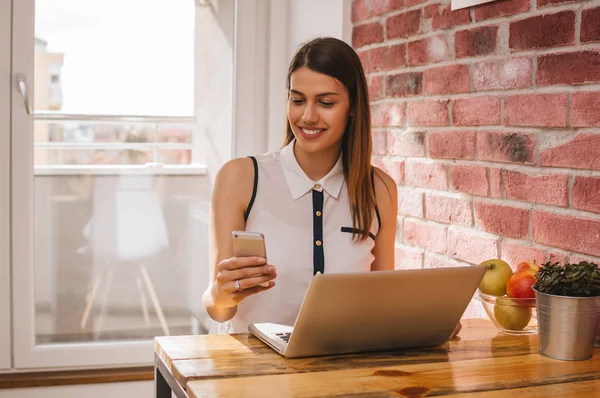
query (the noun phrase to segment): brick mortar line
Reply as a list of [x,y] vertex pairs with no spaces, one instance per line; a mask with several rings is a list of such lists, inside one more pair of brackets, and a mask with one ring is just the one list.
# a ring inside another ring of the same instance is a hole
[[505,124],[505,100],[506,96],[505,93],[504,93],[499,96],[499,108],[500,106],[499,112],[499,116],[500,124],[503,125]]
[[[549,205],[506,198],[493,198],[477,196],[473,196],[473,200],[487,204],[511,207],[524,210],[537,211],[541,211],[562,216],[568,216],[587,219],[593,221],[600,221],[600,214],[571,208],[557,207]],[[403,186],[403,188],[411,188],[411,190],[423,193],[423,199],[428,195],[441,198],[454,199],[454,198],[447,196],[436,194],[438,192],[444,192],[442,191],[437,191],[425,188],[415,187],[409,187]]]
[[[451,66],[464,66],[462,65],[473,66],[476,64],[509,61],[516,59],[524,59],[529,58],[532,63],[532,75],[535,76],[534,72],[537,72],[537,59],[540,55],[565,54],[574,53],[580,51],[572,51],[570,52],[552,52],[548,54],[531,53],[527,54],[520,54],[507,56],[502,54],[490,56],[476,57],[467,57],[454,60],[447,60],[431,63],[412,66],[406,65],[388,69],[369,71],[365,73],[367,76],[394,75],[415,72],[421,72],[432,69],[439,69]],[[578,46],[577,50],[585,46],[589,46],[589,49],[600,51],[600,43],[594,43],[593,45],[586,45]],[[388,46],[374,48],[376,49],[383,48]],[[506,90],[501,88],[500,90]]]
[[[552,128],[525,126],[506,126],[502,125],[486,126],[420,126],[390,125],[388,126],[372,126],[372,131],[397,130],[401,129],[418,131],[426,130],[428,132],[461,132],[465,131],[499,133],[514,133],[535,134],[539,133],[546,134],[551,137],[555,134],[570,134],[574,136],[583,133],[593,135],[600,134],[600,126],[596,127],[574,127]],[[498,162],[501,163],[513,163],[511,162]],[[444,158],[432,158],[443,160]],[[466,159],[456,159],[459,160],[468,160]],[[446,160],[452,160],[454,159],[444,159]]]
[[[450,254],[450,232],[453,231],[468,233],[484,239],[496,240],[496,245],[499,253],[502,253],[503,244],[516,245],[523,246],[523,243],[526,243],[525,248],[537,249],[546,252],[552,252],[563,255],[568,258],[574,255],[579,257],[588,258],[597,261],[600,257],[587,253],[555,247],[536,242],[532,240],[521,240],[484,231],[480,231],[469,227],[448,225],[446,236],[447,240],[445,253],[441,253],[416,245],[405,243],[403,245],[422,254],[428,253],[443,256]],[[464,262],[475,264],[465,260],[461,260]],[[461,261],[454,258],[449,257],[456,261]],[[545,254],[545,259],[549,257],[549,253],[547,257]]]
[[440,261],[451,263],[455,263],[454,266],[460,266],[460,265],[465,263],[470,264],[475,264],[470,262],[462,260],[458,260],[454,258],[449,256],[448,253],[443,253],[443,254],[435,252],[429,250],[425,250],[425,255],[428,255]]
[[427,218],[428,215],[427,212],[426,194],[425,193],[421,193],[421,206],[422,210],[423,218]]
[[568,198],[568,204],[569,208],[573,208],[573,189],[575,178],[575,176],[573,175],[569,175],[568,180],[568,192],[567,190]]
[[423,247],[417,245],[413,245],[409,243],[405,242],[397,242],[400,243],[394,246],[401,248],[405,248],[421,254],[423,254],[424,248],[421,248]]
[[507,198],[506,187],[505,170],[507,170],[503,168],[499,168],[500,178],[500,198],[496,198],[499,200],[506,200]]
[[437,164],[447,166],[459,165],[472,166],[481,166],[493,168],[501,168],[505,170],[521,172],[527,174],[534,174],[538,172],[550,172],[547,174],[558,175],[571,174],[575,176],[586,177],[600,177],[600,170],[575,169],[544,166],[527,165],[511,163],[494,162],[482,160],[445,159],[433,159],[426,157],[412,157],[388,156],[386,157],[392,160],[396,160],[411,161],[429,165]]
[[[565,85],[560,85],[537,87],[515,89],[479,91],[468,93],[434,94],[428,94],[399,97],[386,97],[369,102],[372,104],[383,102],[386,100],[398,102],[402,101],[407,102],[413,102],[426,99],[437,100],[446,100],[465,99],[488,96],[499,97],[503,96],[508,97],[519,95],[552,94],[564,94],[586,92],[600,92],[600,84],[594,84],[573,86]],[[388,77],[382,74],[381,77]],[[382,81],[382,86],[386,85]]]
[[531,243],[527,247],[547,251],[551,251],[557,254],[566,255],[564,256],[569,256],[574,254],[578,256],[592,258],[597,260],[600,259],[600,256],[596,256],[584,253],[561,248],[557,247],[550,246],[540,243],[532,241],[530,242],[525,241],[512,238],[506,238],[505,243],[509,244],[516,245],[520,244],[524,242]]
[[569,92],[567,96],[567,124],[568,128],[572,128],[573,123],[572,118],[572,92]]
[[528,234],[527,232],[528,237],[528,241],[533,242],[533,213],[532,209],[528,209]]
[[575,37],[575,45],[580,45],[581,43],[581,36],[582,16],[582,12],[581,8],[577,10],[576,9],[575,17],[575,21],[574,25],[575,33],[574,31]]
[[[388,69],[376,70],[365,72],[366,77],[372,77],[384,75],[391,76],[401,74],[419,72],[424,72],[429,70],[446,68],[454,66],[475,66],[476,64],[491,63],[497,63],[515,60],[516,59],[527,59],[531,62],[532,76],[535,77],[537,72],[537,59],[540,54],[534,53],[526,55],[519,55],[509,56],[499,55],[480,57],[475,57],[463,58],[456,60],[448,60],[439,62],[413,66],[406,65]],[[516,88],[501,88],[489,90],[481,90],[477,91],[499,91],[525,89],[529,87],[518,87]],[[566,86],[575,88],[581,85],[574,86],[567,84],[559,84],[559,86]],[[541,87],[550,87],[556,85],[540,86]],[[594,85],[599,83],[589,83],[589,85]],[[593,49],[600,51],[600,47]],[[469,73],[470,77],[473,74]]]
[[452,224],[448,224],[448,234],[451,232],[461,232],[470,234],[474,233],[480,237],[488,239],[495,240],[501,237],[497,234],[484,231],[476,230],[471,226],[467,226]]
[[497,34],[496,39],[496,51],[500,54],[504,56],[510,55],[510,22],[504,19],[499,22]]
[[[595,257],[591,255],[578,252],[568,252],[563,249],[537,244],[534,246],[524,246],[547,251],[551,251],[565,256],[568,262],[572,254],[582,258],[591,260],[594,262],[600,261],[600,257]],[[449,256],[448,252],[443,254],[424,249],[424,255],[427,256],[433,257],[437,260],[442,262],[453,263],[452,266],[460,266],[466,264],[476,265],[479,263],[474,263],[466,260],[458,259]]]
[[407,215],[404,218],[405,221],[414,222],[420,222],[418,223],[427,225],[430,224],[435,225],[441,227],[448,227],[450,224],[426,218],[416,217],[411,215]]
[[502,258],[503,248],[504,237],[502,236],[500,236],[496,243],[497,247],[498,258]]
[[[504,54],[493,53],[482,56],[478,56],[464,57],[451,60],[454,61],[491,58],[500,56],[504,57],[508,56],[515,57],[513,56],[543,55],[560,54],[574,51],[563,51],[574,48],[578,51],[591,50],[598,50],[599,43],[595,42],[584,42],[586,43],[574,44],[574,43],[544,48],[539,48],[519,50],[512,50],[508,47],[508,53]],[[377,48],[400,44],[406,44],[426,39],[447,33],[446,37],[452,37],[450,33],[454,34],[456,32],[445,32],[435,31],[403,38],[385,39],[381,42],[371,43],[354,49],[358,52],[367,51]]]
[[475,217],[476,212],[475,205],[475,196],[471,196],[470,201],[469,199],[469,204],[471,212],[471,224],[473,228],[480,228],[480,227],[477,222],[476,215]]
[[399,214],[398,217],[397,217],[399,230],[398,233],[400,236],[397,237],[400,238],[400,242],[403,243],[404,241],[405,236],[404,235],[404,221],[406,217],[401,217],[401,219],[398,218],[400,218]]
[[534,153],[534,163],[537,167],[542,168],[545,166],[541,166],[541,146],[537,144],[542,141],[541,137],[544,134],[548,134],[538,130],[534,133],[536,142]]
[[486,178],[488,186],[487,193],[486,197],[491,197],[492,195],[492,188],[491,173],[491,169],[487,168],[486,169]]
[[532,87],[533,89],[537,89],[537,71],[538,55],[534,53],[530,61],[531,62],[532,80]]

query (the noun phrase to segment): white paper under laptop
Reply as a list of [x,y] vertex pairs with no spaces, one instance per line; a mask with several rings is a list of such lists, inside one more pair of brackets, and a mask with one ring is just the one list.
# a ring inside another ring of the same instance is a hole
[[314,277],[307,291],[294,327],[267,323],[249,324],[249,331],[282,355],[288,358],[442,345],[447,341],[470,301],[486,271],[484,266],[461,267],[369,272],[365,273],[321,274]]

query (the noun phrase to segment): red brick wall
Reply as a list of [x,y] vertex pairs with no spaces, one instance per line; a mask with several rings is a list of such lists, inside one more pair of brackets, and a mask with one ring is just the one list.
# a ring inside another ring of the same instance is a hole
[[399,184],[399,222],[397,242],[397,266],[401,269],[476,263],[489,258],[501,257],[513,265],[522,260],[592,260],[600,263],[600,1],[530,0],[503,0],[467,9],[450,11],[449,0],[353,0],[353,45],[359,53],[368,77],[373,113],[374,141],[374,164],[384,168]]

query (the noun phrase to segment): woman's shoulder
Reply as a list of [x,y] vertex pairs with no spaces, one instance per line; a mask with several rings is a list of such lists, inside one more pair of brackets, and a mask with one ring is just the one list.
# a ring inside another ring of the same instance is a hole
[[233,180],[234,183],[240,179],[253,179],[254,177],[255,168],[260,164],[266,164],[280,161],[280,151],[278,150],[246,157],[239,157],[228,161],[222,165],[217,175],[217,179],[226,180]]
[[217,174],[217,180],[224,181],[238,181],[241,179],[250,178],[254,173],[254,168],[252,159],[248,157],[241,157],[232,159],[224,163],[219,170]]

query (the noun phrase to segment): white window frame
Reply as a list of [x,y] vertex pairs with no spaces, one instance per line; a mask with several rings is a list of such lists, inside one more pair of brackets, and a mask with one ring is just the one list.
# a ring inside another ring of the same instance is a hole
[[[12,156],[11,179],[17,183],[13,184],[11,194],[12,236],[12,294],[14,367],[20,370],[33,370],[43,368],[87,368],[91,367],[148,365],[152,363],[153,341],[87,343],[35,346],[33,228],[34,223],[33,206],[33,116],[27,114],[22,98],[13,83],[11,91],[11,150]],[[258,54],[263,54],[266,50],[257,47],[264,46],[265,28],[259,17],[267,13],[268,2],[261,0],[236,0],[235,23],[234,71],[236,75],[233,92],[237,102],[242,98],[245,104],[253,104],[251,111],[243,106],[234,108],[234,126],[245,126],[242,132],[234,130],[232,139],[231,156],[243,153],[264,151],[266,144],[266,135],[263,129],[265,109],[264,90],[252,93],[258,68],[266,62],[256,60]],[[34,77],[33,62],[34,36],[34,0],[13,0],[12,19],[12,84],[17,73],[22,73],[26,76]],[[33,92],[32,81],[28,91]],[[245,65],[255,65],[248,69]]]
[[4,77],[0,81],[0,319],[4,320],[0,324],[0,369],[11,369],[11,330],[10,295],[11,291],[10,276],[10,148],[10,82],[8,78],[10,74],[11,0],[0,0],[0,76]]

